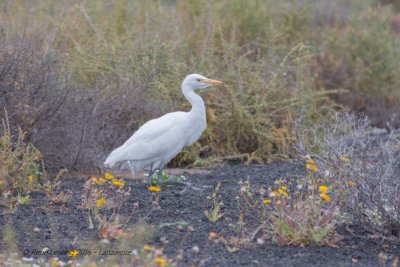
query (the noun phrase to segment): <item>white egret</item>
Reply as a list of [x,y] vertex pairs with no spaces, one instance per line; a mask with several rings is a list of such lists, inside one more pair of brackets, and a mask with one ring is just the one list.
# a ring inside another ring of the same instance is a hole
[[193,91],[197,89],[201,90],[213,85],[219,85],[224,83],[220,81],[209,79],[198,74],[190,74],[183,80],[182,87],[182,92],[193,108],[188,112],[179,111],[166,114],[158,118],[149,121],[143,125],[121,146],[112,151],[105,161],[104,164],[106,168],[110,168],[127,163],[133,175],[144,170],[149,170],[149,178],[151,183],[151,178],[154,172],[158,169],[158,182],[161,183],[162,172],[165,165],[181,151],[184,147],[192,144],[197,141],[206,127],[206,115],[204,102],[201,97]]

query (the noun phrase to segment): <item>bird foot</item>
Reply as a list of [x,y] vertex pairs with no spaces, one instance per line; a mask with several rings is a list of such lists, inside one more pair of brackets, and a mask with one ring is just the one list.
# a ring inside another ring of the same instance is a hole
[[185,192],[188,188],[198,191],[203,191],[203,189],[195,187],[190,183],[189,182],[185,182],[171,181],[165,180],[167,181],[159,181],[158,184],[161,185],[170,185],[175,186],[186,187],[179,193],[181,194]]
[[152,184],[152,177],[151,176],[147,176],[145,179],[145,182],[146,186],[151,186]]

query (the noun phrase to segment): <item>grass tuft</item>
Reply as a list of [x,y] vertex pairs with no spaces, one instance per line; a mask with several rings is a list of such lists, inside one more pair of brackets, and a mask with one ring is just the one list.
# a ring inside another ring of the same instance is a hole
[[0,137],[0,189],[2,196],[1,204],[13,209],[18,204],[29,204],[29,193],[39,190],[47,176],[42,159],[42,154],[32,144],[24,142],[24,134],[21,129],[19,130],[18,137],[14,138],[11,132],[9,123],[7,115],[2,121],[2,134]]

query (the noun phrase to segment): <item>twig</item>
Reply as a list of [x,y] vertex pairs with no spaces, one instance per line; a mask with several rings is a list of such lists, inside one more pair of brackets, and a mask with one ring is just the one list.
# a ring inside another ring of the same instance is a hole
[[258,233],[262,230],[263,227],[264,229],[264,224],[261,224],[261,225],[257,227],[255,231],[253,233],[250,240],[252,243],[254,240],[254,239]]

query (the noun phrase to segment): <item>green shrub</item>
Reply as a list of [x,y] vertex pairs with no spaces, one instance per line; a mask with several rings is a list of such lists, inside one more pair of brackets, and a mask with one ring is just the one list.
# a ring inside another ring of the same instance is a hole
[[[302,12],[296,13],[297,6],[278,4],[274,1],[251,0],[244,5],[242,1],[217,2],[195,1],[178,1],[175,6],[156,1],[119,1],[111,4],[105,1],[87,1],[84,5],[70,0],[45,5],[40,1],[35,8],[41,12],[28,15],[35,25],[45,25],[53,41],[49,49],[51,58],[62,59],[64,63],[56,66],[61,75],[56,86],[59,93],[52,96],[63,101],[55,111],[48,109],[54,116],[52,129],[35,125],[36,119],[24,129],[44,153],[50,165],[71,168],[97,167],[109,151],[129,137],[138,126],[147,120],[177,109],[189,110],[189,106],[180,93],[180,84],[186,74],[196,72],[226,81],[226,87],[212,90],[203,94],[208,110],[209,127],[198,143],[182,152],[171,164],[179,166],[191,164],[202,165],[217,159],[256,161],[266,161],[275,158],[287,158],[292,137],[290,131],[292,118],[297,116],[300,107],[306,106],[310,116],[310,121],[321,118],[321,110],[326,103],[326,94],[323,90],[315,92],[311,72],[312,54],[310,48],[302,44],[302,33],[307,34],[307,24],[308,4],[301,8]],[[15,14],[26,13],[27,3],[17,2],[11,5],[15,10]],[[32,107],[45,113],[38,118],[46,117],[46,111],[37,106]],[[46,96],[50,92],[45,86],[41,92]],[[281,16],[276,14],[277,9],[285,18],[281,26]],[[16,24],[21,23],[16,17],[11,17]],[[52,145],[62,143],[69,144],[64,147]]]
[[247,215],[244,217],[256,217],[260,224],[252,234],[250,241],[254,241],[256,237],[266,241],[271,241],[280,245],[312,246],[333,245],[341,238],[336,232],[338,227],[344,223],[343,215],[340,209],[346,201],[346,196],[349,191],[347,184],[332,183],[327,186],[331,181],[326,178],[321,178],[321,173],[316,164],[313,160],[309,159],[307,162],[308,173],[305,175],[295,180],[276,180],[274,186],[269,188],[260,188],[256,189],[252,188],[249,181],[240,182],[239,201],[240,209]]
[[325,88],[341,88],[349,90],[349,93],[337,96],[336,99],[349,106],[356,111],[365,113],[372,118],[372,122],[384,127],[386,121],[390,120],[391,113],[399,113],[398,107],[400,99],[400,82],[397,78],[400,74],[400,55],[399,51],[400,43],[399,35],[395,34],[391,22],[394,15],[390,8],[374,7],[368,7],[350,15],[346,25],[340,28],[332,28],[323,33],[326,38],[322,39],[320,50],[319,66],[316,70],[321,76],[322,83]]
[[7,117],[2,120],[3,125],[2,134],[0,137],[0,187],[3,198],[2,200],[5,205],[12,207],[17,204],[26,204],[29,199],[29,193],[38,190],[40,187],[40,180],[46,179],[46,171],[45,171],[41,153],[30,143],[27,144],[23,141],[24,135],[21,130],[18,136],[15,140],[11,134]]

